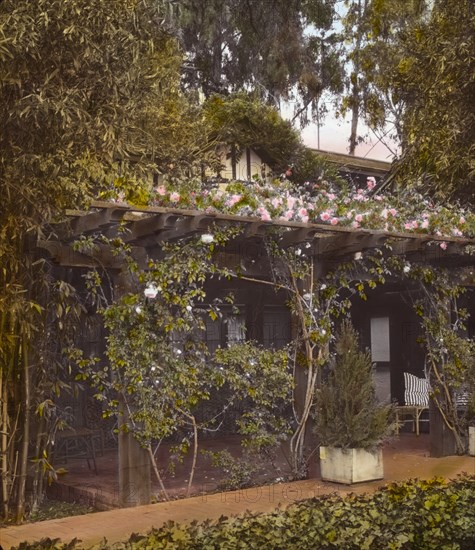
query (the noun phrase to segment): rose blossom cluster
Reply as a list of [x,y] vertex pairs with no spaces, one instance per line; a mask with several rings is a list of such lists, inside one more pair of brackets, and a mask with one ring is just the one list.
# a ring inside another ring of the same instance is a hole
[[181,194],[174,190],[160,186],[155,189],[153,204],[161,206],[169,206],[231,214],[256,217],[265,222],[275,220],[322,224],[398,232],[412,232],[430,233],[441,236],[459,237],[475,233],[475,216],[469,212],[435,205],[424,199],[409,201],[399,200],[376,192],[376,179],[368,176],[365,188],[361,187],[354,190],[335,191],[328,185],[312,185],[310,193],[291,189],[278,183],[274,184],[261,182],[243,183],[232,183],[212,189],[205,189],[195,193]]

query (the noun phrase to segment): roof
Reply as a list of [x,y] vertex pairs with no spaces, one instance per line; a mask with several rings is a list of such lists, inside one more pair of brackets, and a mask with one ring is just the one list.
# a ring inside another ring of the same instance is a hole
[[[231,223],[244,227],[238,240],[259,240],[275,228],[284,228],[280,243],[282,247],[310,243],[305,252],[321,260],[344,261],[352,259],[355,253],[382,246],[390,243],[394,254],[406,255],[415,260],[424,260],[436,265],[452,265],[456,266],[475,265],[475,256],[466,253],[465,246],[470,245],[475,246],[475,239],[460,237],[451,237],[422,234],[392,232],[281,220],[263,221],[258,218],[165,207],[138,207],[127,204],[94,201],[88,211],[67,211],[67,221],[51,225],[46,237],[37,243],[37,248],[58,265],[90,267],[99,265],[118,270],[123,264],[110,245],[100,244],[88,251],[79,251],[74,244],[80,237],[100,234],[110,239],[120,236],[131,248],[137,260],[146,263],[147,258],[158,256],[163,243],[210,232],[213,224],[224,225]],[[447,246],[444,251],[436,244],[445,242]]]
[[365,158],[346,154],[326,151],[318,149],[310,149],[324,157],[330,162],[336,164],[341,171],[344,171],[363,174],[367,176],[380,177],[385,176],[390,171],[392,164],[391,162]]

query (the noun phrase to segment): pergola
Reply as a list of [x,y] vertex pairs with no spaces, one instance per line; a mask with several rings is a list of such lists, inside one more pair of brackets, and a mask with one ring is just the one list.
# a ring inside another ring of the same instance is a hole
[[[250,254],[268,233],[279,229],[281,233],[281,247],[305,245],[305,253],[320,265],[335,264],[353,259],[365,251],[391,245],[392,254],[403,255],[413,262],[425,262],[434,266],[455,267],[475,266],[475,256],[467,252],[467,247],[475,245],[475,239],[460,237],[450,237],[425,234],[391,232],[366,229],[357,229],[321,224],[279,220],[263,221],[257,218],[158,206],[136,207],[124,203],[92,202],[88,211],[68,211],[66,220],[51,224],[41,240],[36,243],[36,252],[60,268],[90,268],[99,267],[109,270],[118,286],[123,285],[120,281],[124,264],[123,258],[116,254],[107,240],[119,237],[130,247],[134,258],[142,268],[146,268],[149,259],[159,259],[163,243],[177,241],[208,232],[213,225],[224,226],[231,224],[241,227],[242,231],[237,239],[240,246],[233,246],[230,242],[229,253],[232,257],[243,253],[243,243],[247,244],[246,253]],[[150,498],[150,469],[148,458],[135,440],[128,433],[119,433],[119,499],[122,505],[149,503]],[[107,239],[86,250],[78,248],[75,243],[79,238],[101,235]],[[260,270],[259,276],[266,276],[262,272],[263,266],[256,265],[255,270]],[[130,487],[134,488],[134,502],[130,497]],[[445,250],[439,246],[444,243]]]
[[[122,259],[113,254],[109,245],[100,243],[90,252],[78,251],[74,244],[81,237],[100,234],[109,239],[121,237],[125,244],[130,245],[136,260],[145,267],[147,259],[159,256],[162,243],[175,241],[198,234],[207,232],[212,224],[223,225],[234,224],[244,228],[240,241],[262,238],[276,226],[285,230],[281,243],[284,248],[305,243],[311,243],[310,255],[321,260],[342,261],[350,259],[355,253],[381,247],[390,242],[393,255],[405,255],[416,260],[423,260],[433,265],[452,266],[475,265],[475,256],[466,253],[466,247],[475,245],[475,238],[439,236],[421,233],[407,233],[335,226],[323,224],[279,220],[263,221],[258,218],[165,207],[136,207],[121,203],[113,203],[94,201],[87,212],[79,211],[67,211],[67,220],[50,225],[50,232],[36,244],[38,250],[60,266],[77,267],[93,267],[98,265],[112,269],[121,269]],[[446,250],[440,249],[439,243],[446,243]]]

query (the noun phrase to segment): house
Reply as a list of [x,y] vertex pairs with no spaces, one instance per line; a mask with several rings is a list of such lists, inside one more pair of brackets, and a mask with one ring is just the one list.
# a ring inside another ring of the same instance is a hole
[[[99,265],[107,271],[112,284],[126,292],[127,284],[122,271],[122,260],[107,243],[79,252],[73,244],[78,237],[103,234],[110,238],[122,234],[139,264],[145,267],[149,258],[159,257],[162,243],[209,232],[210,224],[236,224],[243,228],[241,235],[224,250],[220,261],[231,269],[240,266],[252,280],[269,279],[269,266],[263,253],[263,236],[278,228],[284,231],[282,246],[303,245],[320,276],[340,263],[354,259],[364,251],[380,248],[390,240],[395,253],[404,255],[412,262],[425,261],[434,265],[453,266],[474,266],[475,258],[464,253],[464,246],[475,243],[473,239],[430,236],[423,234],[386,232],[293,221],[265,221],[258,218],[163,207],[138,208],[124,204],[95,202],[87,213],[70,212],[68,222],[53,227],[50,237],[37,242],[37,252],[47,258],[58,278],[69,277],[75,284],[79,284],[86,269]],[[383,401],[401,400],[403,391],[403,372],[408,370],[418,375],[423,375],[424,356],[417,344],[418,322],[411,310],[408,298],[414,290],[397,280],[369,294],[367,302],[355,302],[352,313],[355,324],[361,332],[363,343],[371,349],[376,367],[378,393]],[[223,319],[207,322],[206,339],[210,349],[249,337],[267,346],[282,346],[292,338],[293,324],[284,293],[278,293],[271,287],[237,279],[209,285],[210,298],[218,297],[232,290],[239,310],[223,309]],[[140,447],[130,434],[120,433],[118,442],[119,464],[119,491],[121,504],[131,504],[130,495],[133,486],[135,503],[149,502],[151,484],[143,474],[150,466]],[[104,334],[97,323],[93,333],[85,331],[83,344],[90,353],[99,354],[104,350]],[[437,241],[445,243],[445,250],[428,244]],[[78,404],[78,411],[85,411],[85,402]],[[468,305],[475,315],[475,300]]]

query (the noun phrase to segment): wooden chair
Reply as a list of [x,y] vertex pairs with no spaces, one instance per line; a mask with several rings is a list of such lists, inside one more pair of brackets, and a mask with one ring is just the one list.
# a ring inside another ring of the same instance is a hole
[[56,432],[56,438],[53,459],[56,463],[63,461],[67,463],[69,459],[75,458],[86,459],[88,468],[93,470],[96,475],[98,474],[96,459],[96,453],[93,430],[86,428],[70,428]]
[[401,424],[408,422],[413,422],[413,431],[415,431],[417,436],[420,434],[420,421],[427,421],[420,418],[424,411],[428,411],[429,407],[429,389],[430,391],[429,381],[425,378],[420,378],[410,373],[404,372],[405,391],[404,392],[404,405],[396,407],[396,433],[399,433],[399,428]]

